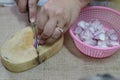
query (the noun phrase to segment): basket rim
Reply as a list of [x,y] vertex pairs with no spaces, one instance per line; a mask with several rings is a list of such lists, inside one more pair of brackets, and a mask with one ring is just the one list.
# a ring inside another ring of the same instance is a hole
[[85,11],[91,9],[102,9],[113,12],[114,13],[120,16],[120,12],[114,9],[108,7],[100,6],[88,6],[83,8],[82,7],[81,11]]
[[[73,32],[73,30],[75,26],[74,27],[75,22],[74,22],[69,29],[69,32],[71,36],[73,39],[74,40],[75,40],[80,44],[82,44],[90,48],[100,50],[107,50],[116,49],[120,49],[120,45],[111,47],[104,48],[100,48],[95,46],[92,46],[83,42],[76,37]],[[100,6],[89,6],[91,7],[86,7],[81,10],[84,11],[90,9],[97,9],[95,8],[99,9],[102,9],[110,11],[114,13],[115,13],[120,16],[120,12],[116,10],[106,7]]]

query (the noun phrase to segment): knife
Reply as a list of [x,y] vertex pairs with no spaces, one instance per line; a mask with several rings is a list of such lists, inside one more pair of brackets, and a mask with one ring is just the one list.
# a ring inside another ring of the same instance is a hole
[[37,54],[37,59],[36,59],[38,63],[39,64],[40,64],[40,60],[39,56],[38,45],[39,47],[38,40],[36,32],[37,34],[37,27],[35,23],[36,22],[32,23],[31,22],[31,26],[34,34],[34,46],[36,50]]
[[38,46],[39,46],[38,42],[38,38],[36,32],[37,34],[37,27],[36,22],[32,22],[30,21],[29,12],[29,7],[27,3],[27,9],[26,9],[28,13],[28,21],[30,25],[32,28],[34,36],[34,46],[36,50],[37,54],[37,59],[36,59],[38,63],[39,65],[40,63],[39,55]]

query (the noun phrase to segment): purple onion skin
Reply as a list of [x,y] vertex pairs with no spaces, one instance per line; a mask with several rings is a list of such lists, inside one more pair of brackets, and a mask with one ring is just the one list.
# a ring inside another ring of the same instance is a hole
[[37,43],[37,41],[35,37],[33,44],[33,45],[36,49]]

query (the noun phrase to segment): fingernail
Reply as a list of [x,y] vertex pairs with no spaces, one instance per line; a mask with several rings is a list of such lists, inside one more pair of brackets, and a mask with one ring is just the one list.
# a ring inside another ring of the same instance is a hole
[[35,18],[30,18],[30,22],[33,23],[35,22]]

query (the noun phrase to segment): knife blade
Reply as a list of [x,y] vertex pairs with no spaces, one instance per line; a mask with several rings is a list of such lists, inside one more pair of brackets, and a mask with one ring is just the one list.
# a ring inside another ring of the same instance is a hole
[[34,42],[35,40],[34,45],[34,46],[36,50],[37,54],[37,58],[36,59],[38,63],[39,64],[40,64],[40,60],[39,56],[38,45],[39,47],[38,40],[36,32],[37,34],[37,27],[36,22],[32,22],[30,21],[29,12],[29,7],[27,3],[27,9],[26,9],[28,13],[28,21],[30,25],[32,28],[34,36]]
[[34,47],[36,48],[37,56],[37,60],[38,64],[40,64],[39,53],[38,49],[39,43],[38,45],[38,40],[36,32],[37,32],[37,27],[35,23],[31,23],[32,28],[34,35],[34,41],[35,39]]

